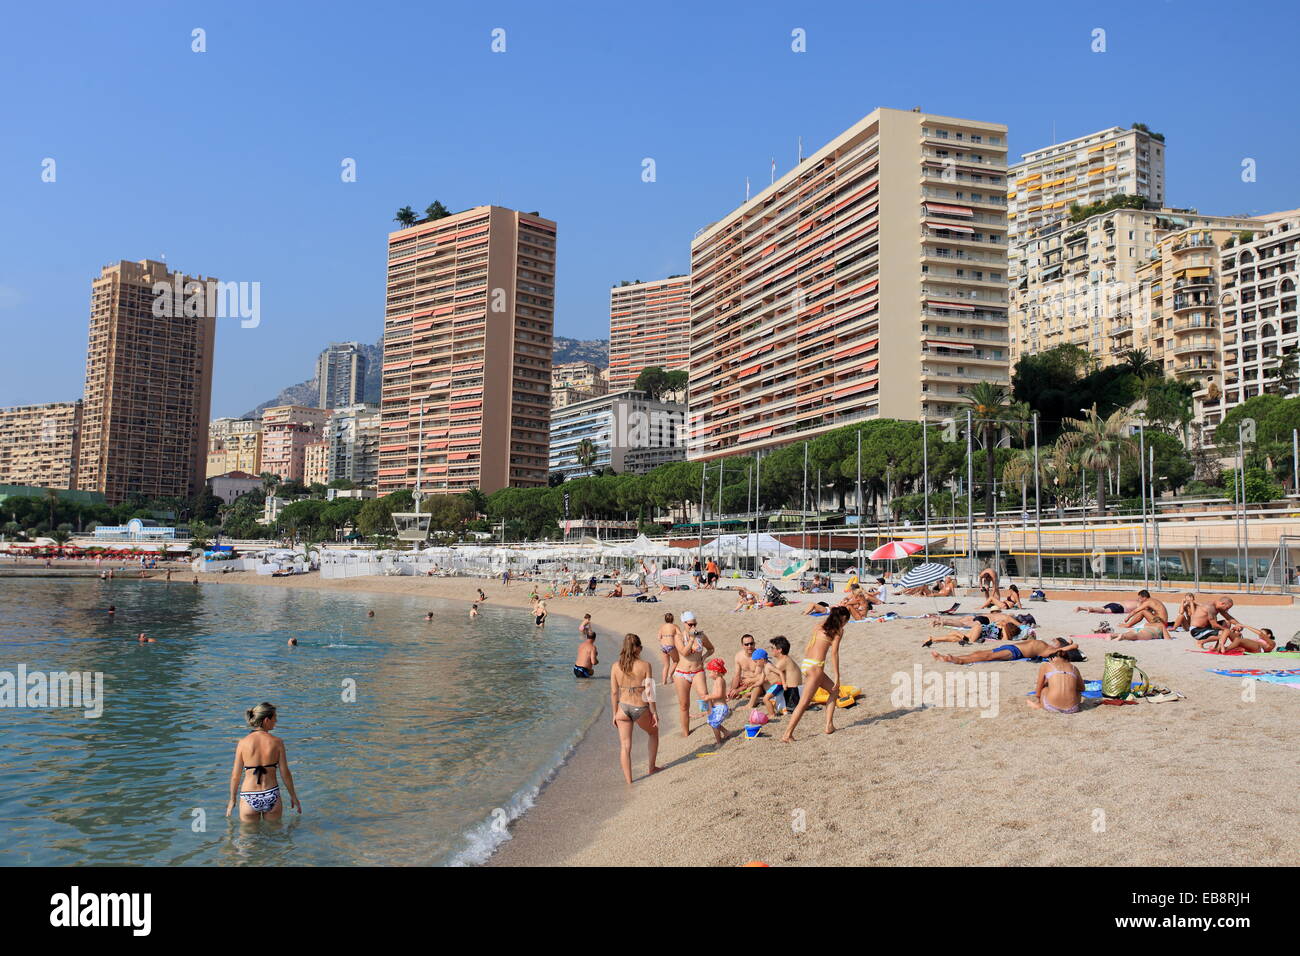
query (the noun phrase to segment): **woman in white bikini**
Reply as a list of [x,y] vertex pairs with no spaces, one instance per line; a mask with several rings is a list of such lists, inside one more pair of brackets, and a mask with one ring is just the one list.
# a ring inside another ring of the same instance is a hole
[[[826,713],[825,734],[834,734],[833,719],[837,701],[840,678],[839,650],[844,628],[850,617],[849,608],[838,606],[831,609],[826,618],[815,626],[800,669],[804,676],[798,703],[782,738],[783,742],[792,742],[794,730],[819,689],[825,688],[829,694],[825,709]],[[828,659],[835,675],[833,679],[826,673]]]
[[698,625],[693,614],[688,611],[683,617],[685,631],[678,631],[674,638],[674,643],[679,659],[673,672],[673,677],[679,705],[679,717],[683,737],[689,736],[690,730],[689,714],[690,696],[693,687],[699,698],[707,697],[708,691],[704,668],[705,659],[714,653],[714,648],[705,634],[697,629]]
[[675,642],[676,636],[680,633],[680,629],[674,622],[674,615],[669,612],[664,614],[664,622],[660,627],[658,633],[659,644],[664,658],[661,683],[666,684],[670,683],[672,671],[679,658]]
[[659,739],[655,687],[651,664],[639,659],[642,647],[639,637],[629,632],[625,637],[618,660],[611,668],[611,702],[612,720],[620,738],[620,764],[627,783],[632,784],[631,754],[634,725],[639,725],[648,735],[649,763],[648,775],[657,772],[656,759]]
[[292,806],[301,815],[302,806],[296,795],[283,741],[270,733],[278,722],[274,705],[264,702],[246,711],[247,723],[254,730],[237,744],[226,816],[231,815],[237,799],[241,800],[239,814],[241,821],[276,820],[281,819],[284,807],[280,798],[277,771],[282,773]]

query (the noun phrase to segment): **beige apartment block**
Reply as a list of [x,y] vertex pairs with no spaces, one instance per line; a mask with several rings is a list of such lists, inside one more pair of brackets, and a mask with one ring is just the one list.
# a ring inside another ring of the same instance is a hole
[[1091,353],[1102,367],[1122,360],[1130,350],[1163,351],[1163,342],[1152,341],[1152,314],[1141,294],[1139,271],[1158,257],[1162,239],[1189,230],[1250,228],[1256,221],[1249,218],[1204,216],[1193,210],[1116,208],[1075,223],[1064,219],[1012,244],[1009,270],[1011,294],[1011,361],[1064,344],[1078,345]]
[[631,390],[642,370],[656,366],[671,372],[688,368],[690,344],[690,275],[681,275],[648,282],[628,282],[610,288],[610,333],[608,377],[611,391]]
[[601,374],[603,369],[591,362],[571,362],[553,365],[551,373],[552,389],[574,387],[590,391],[594,394],[601,395],[608,393],[609,381]]
[[[1237,235],[1233,228],[1207,228],[1201,226],[1177,232],[1160,239],[1152,259],[1139,270],[1141,309],[1137,316],[1142,346],[1169,376],[1185,382],[1193,388],[1193,434],[1203,441],[1203,431],[1212,429],[1222,420],[1222,337],[1220,304],[1222,296],[1220,247]],[[1246,221],[1258,228],[1258,222]]]
[[278,475],[282,481],[306,482],[306,446],[321,441],[330,412],[324,409],[294,405],[269,407],[262,414],[262,471]]
[[378,485],[380,493],[417,488],[423,493],[460,493],[477,487],[487,494],[504,487],[542,487],[547,478],[557,224],[538,215],[494,206],[480,206],[393,232],[388,235],[388,275],[382,379],[382,418]]
[[82,409],[81,401],[0,408],[0,485],[17,485],[71,490],[77,488],[77,472]]
[[[1300,259],[1300,209],[1262,216],[1250,236],[1234,237],[1220,246],[1222,287],[1221,302],[1223,336],[1222,383],[1224,412],[1263,392],[1281,393],[1285,384],[1277,374],[1283,356],[1300,348],[1300,332],[1297,327],[1297,270]],[[1290,383],[1290,396],[1295,396],[1295,383]]]
[[172,298],[157,289],[183,289],[190,283],[210,284],[216,281],[171,271],[165,263],[148,260],[137,262],[122,261],[104,267],[99,278],[93,279],[82,428],[77,482],[81,490],[102,492],[110,504],[136,494],[149,498],[192,496],[203,487],[206,475],[207,438],[215,333],[215,305],[211,303],[189,316],[179,301],[159,307]]
[[328,481],[347,479],[361,487],[374,488],[377,480],[381,429],[380,409],[376,405],[359,404],[334,410],[325,426],[325,440],[328,445]]
[[1005,179],[1006,125],[881,108],[864,118],[743,205],[700,231],[692,243],[689,458],[699,459],[769,448],[877,416],[913,420],[953,415],[970,387],[981,380],[1008,381]]
[[326,484],[331,480],[329,471],[330,457],[330,443],[324,439],[307,444],[304,448],[304,468],[303,483],[308,486],[315,484]]
[[1007,211],[1010,237],[1014,241],[1068,216],[1072,205],[1086,206],[1117,195],[1143,196],[1158,208],[1165,203],[1165,145],[1161,136],[1141,130],[1112,127],[1024,154],[1008,171]]
[[261,474],[262,432],[262,420],[256,419],[218,418],[209,423],[207,477],[212,477],[238,471],[257,475]]

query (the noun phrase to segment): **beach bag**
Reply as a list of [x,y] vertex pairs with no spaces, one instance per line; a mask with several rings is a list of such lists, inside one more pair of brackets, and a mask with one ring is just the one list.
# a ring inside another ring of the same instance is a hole
[[1133,677],[1135,672],[1141,675],[1141,686],[1150,687],[1150,679],[1137,665],[1136,658],[1116,652],[1107,652],[1105,660],[1102,681],[1102,697],[1110,699],[1120,700],[1136,696],[1133,685]]

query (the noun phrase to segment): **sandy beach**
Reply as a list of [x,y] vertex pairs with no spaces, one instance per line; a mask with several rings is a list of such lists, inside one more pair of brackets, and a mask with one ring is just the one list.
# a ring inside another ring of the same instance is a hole
[[[864,691],[856,706],[837,711],[835,735],[823,736],[824,714],[809,710],[790,745],[779,742],[786,717],[768,724],[762,737],[746,740],[739,713],[726,723],[737,734],[719,747],[702,722],[686,739],[680,735],[673,689],[661,687],[660,773],[646,777],[646,736],[638,729],[633,752],[634,785],[627,787],[618,768],[616,735],[606,711],[492,860],[496,865],[737,865],[756,860],[775,865],[1296,865],[1300,858],[1294,823],[1300,808],[1300,759],[1290,738],[1300,707],[1300,690],[1209,673],[1211,667],[1300,667],[1300,659],[1255,660],[1195,654],[1190,637],[1151,642],[1078,641],[1088,661],[1078,665],[1086,679],[1099,679],[1108,649],[1133,654],[1154,683],[1184,693],[1184,701],[1114,707],[1086,703],[1083,713],[1062,717],[1025,706],[1037,668],[1032,662],[987,663],[964,667],[934,661],[920,645],[934,631],[926,620],[850,624],[842,645],[843,681]],[[574,618],[590,611],[601,641],[597,679],[607,680],[623,632],[636,631],[650,650],[664,611],[693,610],[730,669],[742,632],[755,634],[759,646],[784,633],[798,658],[812,629],[803,604],[735,613],[733,591],[671,593],[655,605],[600,597],[549,601],[551,614]],[[529,584],[453,578],[373,577],[323,582],[315,575],[273,578],[244,574],[200,576],[205,587],[228,583],[425,595],[464,601],[480,585],[494,603],[527,606]],[[970,706],[920,706],[910,693],[930,673],[977,673],[989,697]],[[1100,621],[1120,618],[1074,613],[1078,598],[1029,604],[1043,638],[1091,632]],[[1300,619],[1290,606],[1239,603],[1235,615],[1250,625],[1272,627],[1285,644]],[[889,605],[899,615],[921,615],[938,609],[930,598]],[[962,596],[960,613],[971,613],[981,599]],[[658,674],[662,655],[646,653]],[[975,648],[940,647],[958,654]]]

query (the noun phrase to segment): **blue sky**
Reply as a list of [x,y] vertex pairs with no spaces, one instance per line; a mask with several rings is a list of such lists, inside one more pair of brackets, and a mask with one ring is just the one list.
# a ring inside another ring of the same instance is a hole
[[[1222,215],[1299,207],[1293,41],[1300,16],[1294,4],[1251,1],[1247,6],[1143,0],[1123,3],[535,3],[136,3],[120,10],[100,2],[8,5],[0,35],[0,318],[8,354],[0,378],[0,406],[74,399],[82,389],[90,279],[110,261],[160,257],[186,271],[261,284],[261,325],[250,330],[228,319],[219,324],[213,414],[237,414],[311,374],[315,353],[331,340],[375,341],[381,334],[385,237],[397,207],[440,200],[453,210],[488,202],[539,212],[559,222],[557,334],[606,337],[609,285],[688,271],[690,237],[743,199],[746,175],[757,189],[794,162],[799,135],[810,152],[879,105],[1008,123],[1012,155],[1108,126],[1143,122],[1166,135],[1169,202]],[[1257,160],[1257,182],[1242,183],[1239,171],[1246,156]],[[191,52],[191,29],[206,30],[207,53]],[[357,161],[357,183],[340,181],[343,158]],[[807,53],[791,52],[791,30],[806,30]],[[45,157],[57,161],[57,182],[40,182]],[[505,29],[506,53],[491,53],[492,29]],[[656,160],[657,182],[640,180],[644,157]],[[1095,28],[1106,30],[1106,53],[1090,50]]]

